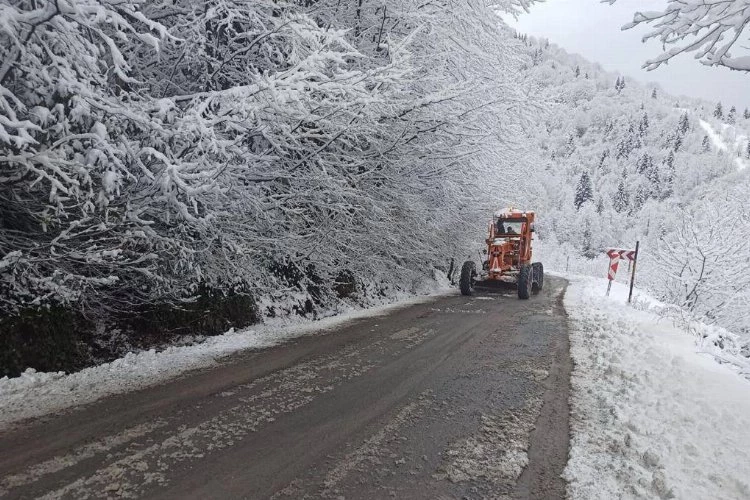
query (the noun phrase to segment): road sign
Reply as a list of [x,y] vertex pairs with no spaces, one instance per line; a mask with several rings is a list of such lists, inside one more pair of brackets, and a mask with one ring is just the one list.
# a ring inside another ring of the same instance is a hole
[[608,270],[608,278],[609,282],[606,294],[608,297],[610,292],[612,283],[615,279],[620,260],[627,260],[633,263],[632,270],[632,274],[630,282],[630,291],[628,301],[630,303],[632,296],[633,283],[635,276],[635,266],[638,253],[639,243],[637,241],[635,250],[621,249],[614,248],[608,249],[606,253],[610,258],[610,262]]
[[609,249],[606,254],[612,259],[616,259],[634,261],[636,257],[636,250],[616,249]]

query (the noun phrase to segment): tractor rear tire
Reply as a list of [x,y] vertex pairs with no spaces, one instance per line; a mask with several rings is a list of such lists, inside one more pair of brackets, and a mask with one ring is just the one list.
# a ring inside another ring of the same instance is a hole
[[519,299],[529,299],[531,293],[532,287],[533,274],[532,265],[526,264],[522,265],[520,270],[517,284],[518,294]]
[[532,288],[532,292],[535,294],[539,293],[543,288],[544,277],[543,270],[543,265],[540,261],[532,264],[533,277]]
[[462,295],[468,296],[472,295],[473,290],[474,286],[474,279],[476,275],[476,264],[472,261],[465,261],[462,267],[459,283],[460,290]]

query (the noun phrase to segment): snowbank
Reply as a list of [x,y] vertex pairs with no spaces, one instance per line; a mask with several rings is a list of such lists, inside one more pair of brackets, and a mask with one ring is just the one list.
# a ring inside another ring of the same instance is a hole
[[644,294],[638,294],[636,308],[626,305],[627,287],[614,283],[611,297],[605,298],[606,280],[574,276],[564,299],[571,322],[571,354],[575,364],[572,378],[570,459],[564,474],[569,483],[568,492],[571,498],[704,498],[750,499],[750,382],[740,374],[737,365],[719,363],[696,343],[695,339],[648,309],[662,305]]
[[267,348],[300,336],[313,334],[333,328],[355,319],[386,314],[396,309],[426,301],[438,296],[457,292],[443,282],[435,292],[425,296],[405,298],[392,304],[363,310],[352,310],[336,316],[313,322],[302,320],[282,322],[237,331],[231,330],[223,335],[212,337],[197,345],[173,347],[160,351],[151,350],[138,353],[130,353],[117,360],[67,375],[63,372],[44,373],[29,369],[17,378],[0,378],[0,431],[17,421],[40,416],[89,403],[110,395],[127,392],[159,384],[188,371],[213,366],[220,362],[222,358],[242,350]]

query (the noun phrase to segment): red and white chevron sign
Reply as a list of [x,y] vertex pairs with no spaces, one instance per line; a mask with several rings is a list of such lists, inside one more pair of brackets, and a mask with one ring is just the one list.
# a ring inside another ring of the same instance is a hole
[[635,250],[619,249],[615,248],[609,249],[606,252],[610,259],[608,270],[608,278],[609,282],[607,288],[606,295],[609,296],[612,284],[615,279],[620,260],[629,260],[633,264],[629,267],[632,273],[630,279],[630,288],[628,298],[628,303],[630,303],[633,295],[633,286],[635,279],[635,273],[639,248],[639,241],[636,242]]
[[635,261],[636,257],[636,250],[616,249],[609,249],[606,254],[612,259],[619,259],[626,260]]

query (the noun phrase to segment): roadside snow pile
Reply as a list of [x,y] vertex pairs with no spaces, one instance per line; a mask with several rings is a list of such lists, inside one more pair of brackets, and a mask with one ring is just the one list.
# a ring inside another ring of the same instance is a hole
[[63,372],[45,373],[28,369],[20,377],[12,378],[4,377],[0,379],[0,431],[17,421],[40,416],[96,401],[104,397],[157,385],[188,371],[216,365],[225,357],[242,350],[267,348],[284,342],[290,339],[327,330],[352,320],[386,314],[394,309],[422,302],[439,295],[456,292],[442,285],[439,291],[435,291],[430,295],[406,298],[395,303],[363,310],[355,310],[313,322],[298,320],[295,324],[286,320],[239,331],[231,330],[222,335],[208,338],[200,344],[168,348],[162,351],[151,350],[138,353],[130,353],[117,360],[67,375]]
[[[565,298],[565,306],[571,318],[571,354],[575,364],[572,376],[571,419],[572,432],[570,458],[564,474],[571,498],[703,498],[750,499],[750,382],[739,373],[747,369],[733,364],[716,362],[713,354],[697,346],[694,338],[651,311],[641,310],[626,305],[627,287],[614,283],[611,297],[604,297],[606,280],[573,276]],[[641,293],[636,303],[639,309],[648,309],[662,305]]]

